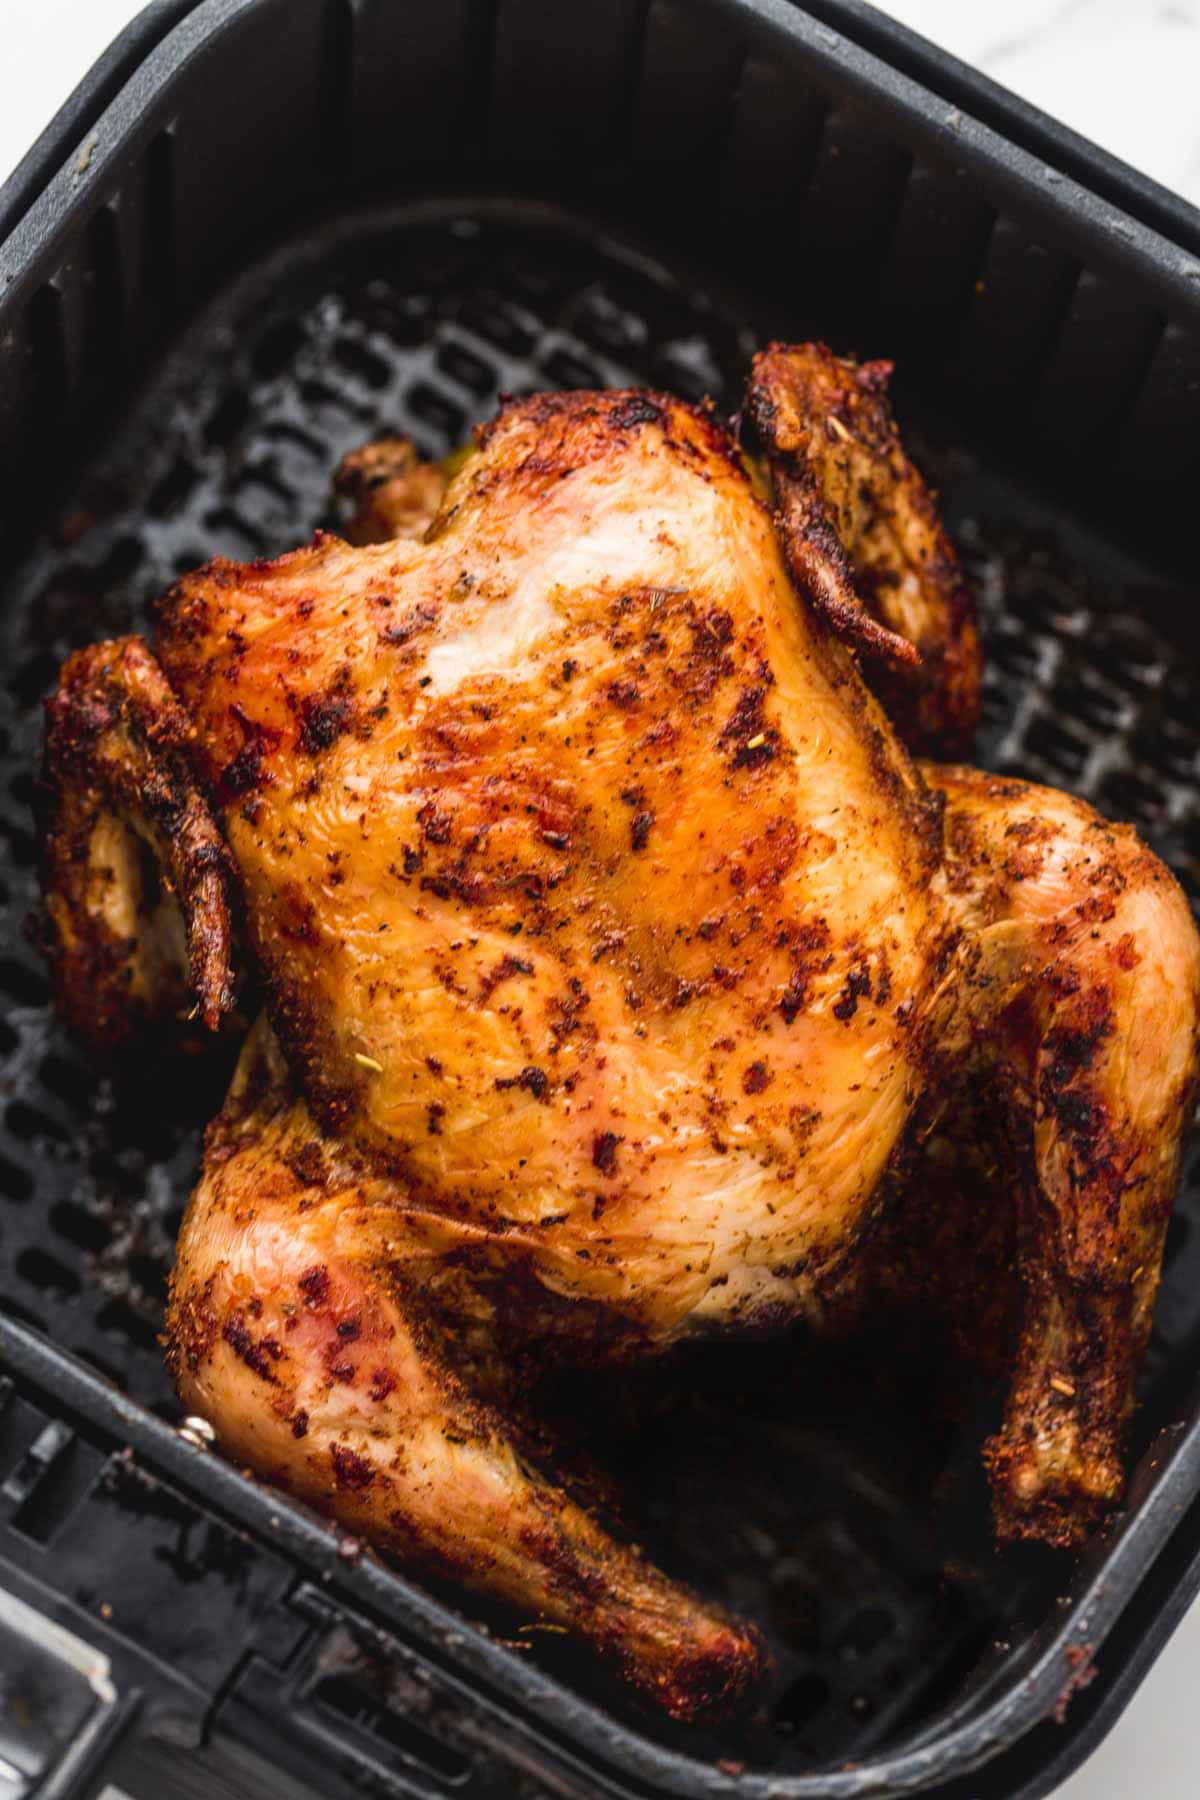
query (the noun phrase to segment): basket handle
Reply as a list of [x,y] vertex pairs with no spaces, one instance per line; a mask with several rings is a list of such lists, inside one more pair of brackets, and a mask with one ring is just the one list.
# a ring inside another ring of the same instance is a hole
[[555,1800],[599,1800],[599,1795],[625,1795],[530,1725],[501,1710],[415,1648],[349,1628],[336,1613],[281,1670],[256,1651],[248,1654],[209,1720],[208,1736],[233,1742],[239,1750],[278,1774],[286,1773],[328,1800],[368,1793],[380,1800],[438,1800],[459,1793],[508,1795],[514,1791]]

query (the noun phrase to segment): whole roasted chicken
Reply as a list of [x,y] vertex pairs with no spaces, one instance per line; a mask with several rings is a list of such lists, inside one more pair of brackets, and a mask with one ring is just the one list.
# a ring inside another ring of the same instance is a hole
[[[756,1633],[666,1577],[570,1497],[526,1432],[530,1368],[642,1357],[693,1333],[855,1322],[905,1285],[957,1301],[961,1331],[989,1313],[991,1218],[1010,1218],[1017,1302],[1007,1313],[1008,1406],[987,1454],[999,1533],[1074,1544],[1121,1492],[1123,1444],[1197,1072],[1198,941],[1183,894],[1138,838],[1066,795],[909,754],[962,752],[978,706],[979,641],[954,554],[886,408],[887,365],[844,363],[819,346],[773,347],[755,360],[746,411],[757,441],[745,456],[711,413],[649,391],[563,392],[505,404],[449,478],[393,441],[350,458],[340,480],[361,502],[350,534],[249,566],[218,560],[180,581],[162,601],[155,645],[121,639],[73,655],[48,710],[45,904],[59,1006],[83,1037],[109,1048],[189,1011],[214,1028],[234,1006],[235,960],[252,971],[264,1004],[208,1142],[173,1273],[169,1356],[185,1405],[211,1419],[224,1449],[392,1554],[578,1632],[677,1717],[733,1702],[761,1666]],[[964,1182],[956,1214],[923,1204],[922,1145],[955,1136],[956,1108],[983,1071],[1009,1146],[994,1193]]]

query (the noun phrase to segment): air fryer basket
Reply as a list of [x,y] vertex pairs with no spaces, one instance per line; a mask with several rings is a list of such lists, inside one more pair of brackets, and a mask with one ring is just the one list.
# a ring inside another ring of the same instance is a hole
[[[174,1233],[229,1066],[220,1054],[113,1084],[86,1066],[49,1014],[43,971],[22,933],[35,893],[30,815],[42,696],[71,647],[146,624],[148,606],[176,574],[215,554],[271,556],[330,523],[329,475],[345,449],[392,428],[443,454],[509,390],[643,381],[734,409],[753,344],[777,333],[898,358],[897,399],[975,579],[988,647],[983,763],[1077,790],[1139,828],[1200,899],[1200,671],[1183,564],[1200,413],[1195,381],[1200,266],[1180,251],[804,17],[763,0],[627,0],[543,16],[531,0],[410,10],[362,0],[205,0],[159,45],[0,251],[0,464],[4,473],[0,829],[4,834],[0,1301],[0,1357],[18,1381],[0,1418],[7,1512],[1,1554],[70,1609],[122,1606],[85,1578],[96,1496],[127,1508],[129,1455],[166,1478],[167,1515],[208,1519],[199,1559],[267,1570],[230,1626],[204,1579],[177,1601],[213,1632],[258,1630],[292,1567],[291,1610],[318,1574],[355,1616],[491,1694],[493,1736],[572,1792],[896,1793],[950,1780],[1013,1744],[1067,1700],[1086,1716],[1091,1658],[1127,1602],[1113,1691],[1123,1697],[1195,1581],[1200,1447],[1193,1382],[1200,1318],[1200,1160],[1188,1162],[1142,1394],[1129,1506],[1077,1568],[1040,1551],[994,1552],[975,1450],[986,1418],[957,1423],[926,1398],[922,1370],[881,1378],[879,1348],[834,1357],[799,1341],[708,1349],[647,1378],[649,1412],[611,1432],[634,1526],[671,1566],[762,1623],[777,1669],[757,1716],[707,1734],[653,1720],[561,1646],[450,1596],[434,1601],[168,1430],[178,1417],[156,1340]],[[272,1708],[259,1657],[238,1671],[240,1729]],[[1017,1756],[1023,1793],[1061,1765],[1042,1735]],[[454,1683],[431,1738],[450,1742],[471,1709]],[[1173,1580],[1137,1586],[1189,1507],[1171,1545]],[[574,1788],[560,1763],[566,1738],[591,1769]],[[328,1725],[335,1689],[323,1675],[312,1689]],[[422,1779],[463,1780],[429,1753]],[[235,1555],[215,1517],[251,1535]],[[150,1639],[161,1594],[141,1594]],[[528,1749],[517,1715],[549,1734]]]

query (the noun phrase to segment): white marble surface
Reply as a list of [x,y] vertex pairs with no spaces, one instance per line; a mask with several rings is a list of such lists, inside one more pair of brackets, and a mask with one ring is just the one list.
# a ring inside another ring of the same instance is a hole
[[1151,176],[1200,205],[1200,0],[887,0],[881,8]]
[[[1200,202],[1200,0],[891,0],[888,11],[1156,178]],[[1200,1793],[1200,1711],[1193,1672],[1200,1664],[1200,1610],[1197,1606],[1185,1621],[1115,1731],[1086,1766],[1060,1790],[1059,1800],[1195,1800]],[[129,0],[0,0],[0,180],[6,175],[105,45],[139,8]]]

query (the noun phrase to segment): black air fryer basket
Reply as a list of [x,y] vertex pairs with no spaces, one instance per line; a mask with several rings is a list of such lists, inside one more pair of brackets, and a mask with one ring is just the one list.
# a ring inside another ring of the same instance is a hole
[[798,1341],[708,1347],[648,1375],[641,1404],[603,1427],[633,1528],[668,1566],[760,1623],[775,1653],[775,1680],[752,1717],[706,1732],[652,1718],[560,1640],[413,1583],[222,1459],[179,1419],[157,1338],[174,1234],[229,1067],[222,1053],[112,1081],[85,1063],[49,1014],[44,972],[23,931],[34,897],[31,813],[42,698],[71,647],[139,626],[170,579],[214,554],[275,555],[330,522],[330,472],[345,449],[394,428],[441,455],[507,391],[640,381],[734,409],[753,345],[778,334],[897,360],[896,402],[978,586],[989,669],[980,761],[1076,790],[1137,827],[1200,898],[1200,676],[1189,550],[1200,447],[1200,220],[1190,210],[852,0],[615,0],[557,7],[528,0],[159,0],[109,53],[0,195],[0,831],[4,832],[0,1144],[0,1756],[38,1793],[81,1800],[117,1774],[131,1792],[349,1795],[877,1797],[935,1791],[947,1800],[1047,1794],[1111,1723],[1200,1584],[1200,1165],[1186,1169],[1139,1407],[1128,1503],[1081,1560],[993,1547],[977,1453],[989,1402],[966,1421],[884,1346],[833,1355]]

